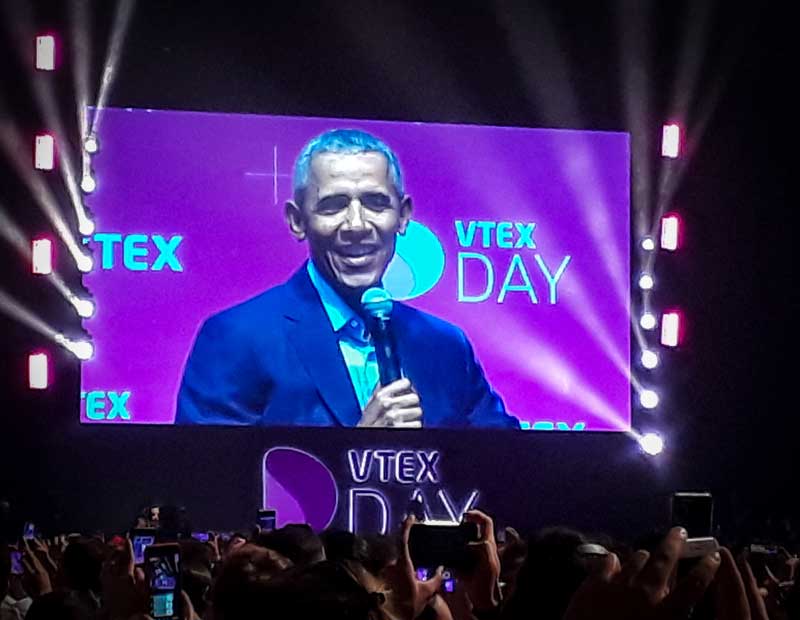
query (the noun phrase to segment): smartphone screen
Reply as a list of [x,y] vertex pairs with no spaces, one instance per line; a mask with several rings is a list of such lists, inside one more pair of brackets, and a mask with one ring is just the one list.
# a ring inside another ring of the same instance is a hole
[[11,562],[11,574],[20,575],[24,574],[24,567],[22,563],[22,553],[17,550],[11,550],[10,556]]
[[144,564],[145,560],[145,549],[149,546],[155,544],[155,531],[134,530],[131,537],[135,564],[140,565]]
[[145,551],[145,571],[150,597],[150,616],[155,619],[179,619],[182,613],[181,606],[180,550],[178,544],[160,544],[147,547]]
[[36,532],[34,523],[30,522],[25,522],[23,530],[23,539],[28,540],[34,540]]
[[709,537],[713,535],[713,498],[711,494],[706,492],[679,492],[672,495],[671,522],[673,526],[682,526],[687,530],[689,538],[696,538]]
[[259,509],[257,512],[257,524],[262,531],[271,531],[275,529],[276,521],[276,511],[269,509]]
[[192,532],[191,537],[195,540],[202,542],[208,542],[209,540],[209,536],[208,532]]
[[[449,569],[445,569],[443,573],[443,581],[442,585],[444,592],[451,593],[455,591],[455,579],[454,572]],[[417,579],[423,581],[427,581],[432,572],[429,568],[417,568],[416,573]]]

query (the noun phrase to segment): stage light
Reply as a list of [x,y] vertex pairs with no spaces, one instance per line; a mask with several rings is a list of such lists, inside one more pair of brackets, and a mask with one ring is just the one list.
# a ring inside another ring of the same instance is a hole
[[646,251],[653,251],[655,248],[655,242],[651,236],[647,236],[642,239],[641,244],[642,249]]
[[670,347],[677,347],[680,341],[680,332],[681,316],[679,312],[673,311],[662,314],[661,326],[661,344]]
[[80,184],[81,190],[85,193],[92,193],[96,188],[96,181],[90,173],[86,173],[83,177]]
[[42,238],[32,240],[32,273],[46,275],[52,273],[53,269],[52,250],[52,240]]
[[84,361],[89,360],[94,354],[94,348],[91,342],[87,341],[71,341],[70,344],[69,349],[79,360]]
[[42,35],[36,37],[36,43],[35,66],[37,70],[50,71],[55,70],[55,37],[51,35]]
[[654,286],[654,281],[653,277],[649,274],[646,273],[641,275],[638,282],[639,287],[643,290],[651,290]]
[[28,362],[28,377],[30,389],[45,389],[49,386],[48,365],[48,357],[46,353],[37,353],[29,355]]
[[81,318],[87,319],[92,317],[95,311],[95,306],[94,302],[88,299],[84,299],[74,295],[72,295],[69,300],[72,304]]
[[657,407],[659,403],[659,398],[658,394],[654,391],[650,389],[645,389],[641,391],[640,396],[640,405],[646,409],[653,409]]
[[676,124],[671,124],[669,125],[664,125],[662,135],[662,156],[672,158],[678,158],[680,147],[680,127]]
[[94,222],[90,219],[86,218],[81,220],[79,224],[79,232],[81,235],[88,236],[94,233],[96,228]]
[[94,135],[89,135],[84,141],[84,148],[87,153],[92,154],[96,153],[99,149],[99,145],[97,139]]
[[76,259],[76,263],[77,267],[81,272],[86,273],[90,272],[93,267],[93,259],[89,256],[84,254],[80,254]]
[[94,354],[94,348],[92,342],[85,340],[71,340],[62,334],[57,334],[55,337],[55,341],[66,349],[68,350],[80,360],[85,361],[91,358]]
[[94,233],[96,227],[94,223],[91,219],[87,218],[81,218],[79,224],[79,232],[83,235],[90,235]]
[[641,354],[641,363],[643,367],[649,370],[653,369],[657,367],[659,363],[659,358],[657,353],[653,351],[648,350],[644,350]]
[[677,215],[673,214],[662,216],[661,225],[661,238],[660,242],[661,248],[669,251],[673,251],[677,249],[679,245],[679,237],[680,221]]
[[34,161],[34,167],[39,170],[44,170],[49,171],[54,169],[55,165],[55,142],[54,137],[50,134],[39,134],[35,136]]
[[647,454],[651,456],[655,456],[661,453],[664,448],[664,441],[657,433],[647,433],[640,437],[639,442],[641,449]]
[[651,330],[655,328],[657,323],[656,318],[653,314],[649,312],[645,312],[640,318],[639,322],[641,327],[646,330]]

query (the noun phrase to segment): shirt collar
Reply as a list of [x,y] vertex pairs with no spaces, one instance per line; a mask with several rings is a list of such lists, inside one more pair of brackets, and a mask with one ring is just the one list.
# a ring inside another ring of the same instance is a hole
[[355,319],[361,324],[361,320],[350,306],[347,305],[324,278],[314,264],[312,259],[307,262],[307,270],[312,284],[318,293],[334,332],[338,332],[350,321]]

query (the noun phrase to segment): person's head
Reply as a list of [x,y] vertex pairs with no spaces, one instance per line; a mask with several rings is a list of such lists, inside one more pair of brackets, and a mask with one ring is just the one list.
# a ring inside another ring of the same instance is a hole
[[269,585],[270,580],[292,566],[290,561],[275,551],[250,544],[244,544],[225,558],[218,576],[212,587],[213,617],[218,620],[236,619],[246,617],[255,609],[270,609],[270,602],[273,595]]
[[269,591],[269,603],[264,608],[269,610],[269,617],[280,618],[323,618],[327,620],[374,620],[385,617],[379,610],[385,599],[383,594],[366,588],[346,563],[324,561],[304,567],[296,567],[277,576],[270,581],[265,589]]
[[325,549],[321,540],[307,524],[289,524],[277,530],[260,533],[257,539],[257,545],[276,551],[293,562],[297,566],[304,566],[326,560]]
[[198,541],[188,539],[179,542],[181,553],[181,566],[182,588],[191,601],[195,611],[200,615],[204,614],[208,600],[208,596],[212,583],[213,553],[210,546]]
[[405,234],[412,212],[411,198],[405,194],[401,169],[396,155],[383,141],[366,132],[352,129],[339,129],[326,132],[310,141],[302,150],[295,163],[293,183],[295,197],[286,204],[285,214],[288,225],[295,238],[308,241],[311,258],[324,277],[345,300],[357,300],[365,289],[378,285],[394,253],[397,234]]
[[73,590],[83,592],[92,591],[96,593],[101,590],[100,578],[102,566],[107,554],[105,545],[96,539],[81,539],[69,543],[64,552],[62,563],[63,576],[67,587]]
[[585,565],[576,552],[580,546],[588,542],[581,533],[564,527],[542,529],[528,543],[526,558],[517,576],[516,587],[507,605],[507,617],[511,619],[536,617],[544,620],[562,618],[573,594],[588,574]]
[[321,534],[321,538],[324,546],[326,559],[337,562],[354,561],[364,565],[368,562],[369,556],[369,549],[367,541],[362,537],[349,531],[329,530]]

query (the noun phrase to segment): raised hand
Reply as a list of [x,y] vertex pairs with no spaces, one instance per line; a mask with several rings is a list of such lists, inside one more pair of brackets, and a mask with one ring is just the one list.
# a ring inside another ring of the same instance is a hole
[[52,586],[51,577],[44,564],[40,560],[31,548],[28,540],[23,539],[22,557],[21,561],[27,576],[31,581],[34,592],[30,592],[34,596],[40,596],[52,592]]
[[408,516],[403,524],[402,537],[402,547],[397,563],[385,570],[385,578],[390,590],[387,594],[386,611],[393,620],[414,620],[432,600],[442,586],[443,576],[443,567],[439,567],[433,577],[424,582],[417,579],[408,544],[410,530],[415,521],[414,516]]
[[463,577],[466,590],[474,609],[478,611],[487,611],[495,608],[501,604],[501,596],[499,582],[501,566],[495,537],[493,520],[486,514],[478,510],[471,510],[464,514],[464,521],[478,524],[481,534],[481,540],[470,544],[470,548],[476,559],[475,569]]
[[108,618],[113,619],[129,618],[134,615],[147,613],[148,601],[143,575],[136,569],[132,544],[129,538],[125,540],[126,544],[112,554],[111,558],[102,566],[101,579],[103,591],[103,611]]
[[[670,590],[669,585],[686,539],[686,531],[681,528],[673,528],[653,554],[641,550],[636,552],[625,566],[621,566],[615,554],[609,554],[599,569],[587,578],[573,596],[563,620],[639,620],[645,618],[656,620],[684,620],[700,600],[720,568],[721,557],[718,552],[702,558],[683,579]],[[739,616],[719,616],[731,620],[742,620]]]

